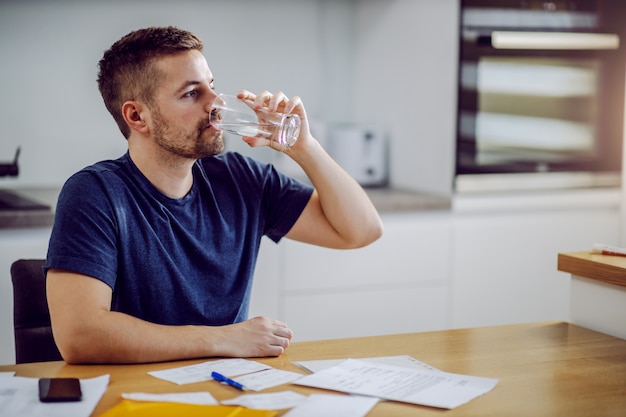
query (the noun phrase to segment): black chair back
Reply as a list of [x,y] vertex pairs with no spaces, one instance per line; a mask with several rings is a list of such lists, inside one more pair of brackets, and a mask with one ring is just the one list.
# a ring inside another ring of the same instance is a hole
[[14,297],[14,328],[16,359],[17,364],[22,363],[63,360],[53,338],[46,294],[45,276],[43,270],[45,259],[22,259],[14,262],[11,267],[11,274]]

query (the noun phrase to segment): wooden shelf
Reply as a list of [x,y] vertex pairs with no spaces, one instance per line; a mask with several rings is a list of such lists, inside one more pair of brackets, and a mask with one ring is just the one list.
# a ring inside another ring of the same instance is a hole
[[562,253],[558,255],[558,270],[582,277],[592,279],[619,286],[626,287],[626,257],[606,255],[590,252],[575,252],[573,253]]

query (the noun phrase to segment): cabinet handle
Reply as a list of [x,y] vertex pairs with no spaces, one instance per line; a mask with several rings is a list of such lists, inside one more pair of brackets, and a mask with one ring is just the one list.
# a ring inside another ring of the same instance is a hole
[[521,49],[544,50],[601,50],[618,49],[620,42],[619,36],[615,34],[585,33],[559,32],[533,32],[511,31],[494,31],[491,35],[491,45],[497,49]]

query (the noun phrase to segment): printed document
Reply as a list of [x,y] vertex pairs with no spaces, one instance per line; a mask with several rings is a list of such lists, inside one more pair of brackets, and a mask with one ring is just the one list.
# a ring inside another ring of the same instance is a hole
[[259,391],[288,383],[294,381],[303,376],[303,374],[271,368],[271,369],[264,370],[236,377],[235,381],[241,384],[248,390]]
[[9,377],[2,375],[0,379],[0,417],[84,417],[90,415],[106,390],[109,380],[109,375],[104,375],[99,377],[79,380],[83,396],[82,401],[72,402],[44,403],[39,401],[38,386],[38,378],[18,377]]
[[277,392],[261,394],[246,394],[230,399],[221,401],[221,404],[226,405],[238,405],[252,409],[277,410],[285,409],[294,407],[304,401],[308,397],[293,391],[280,391],[282,392]]
[[[359,358],[359,360],[378,363],[388,365],[437,371],[437,369],[410,356],[406,355],[398,355],[396,356],[385,356],[365,358]],[[294,364],[310,372],[314,373],[340,364],[348,358],[343,358],[341,359],[319,360],[296,361]]]
[[354,359],[349,359],[338,365],[315,373],[296,380],[295,384],[350,393],[376,397],[384,399],[448,409],[454,408],[490,391],[497,383],[498,379],[469,376],[444,372],[394,366]]
[[152,376],[172,382],[181,385],[212,380],[211,373],[214,371],[229,377],[259,371],[271,368],[258,362],[240,358],[234,358],[232,359],[226,359],[204,362],[199,364],[173,368],[163,370],[148,372]]
[[284,417],[364,417],[378,402],[378,398],[356,396],[319,394],[312,394],[299,404],[284,415]]
[[197,392],[175,393],[152,393],[135,392],[131,393],[122,393],[122,398],[135,401],[156,402],[170,402],[186,404],[203,405],[217,405],[218,401],[208,392]]

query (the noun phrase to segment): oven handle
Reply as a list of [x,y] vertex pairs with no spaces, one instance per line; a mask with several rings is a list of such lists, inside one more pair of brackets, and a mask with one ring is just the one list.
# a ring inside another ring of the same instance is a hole
[[620,39],[617,34],[583,33],[563,32],[533,32],[511,31],[494,31],[491,35],[491,45],[496,49],[514,49],[545,50],[602,50],[619,49]]

